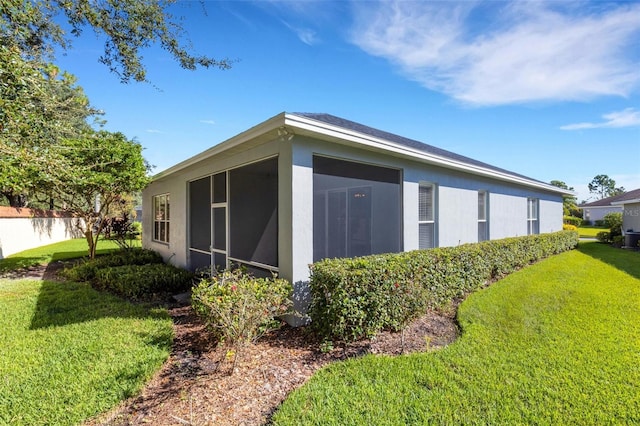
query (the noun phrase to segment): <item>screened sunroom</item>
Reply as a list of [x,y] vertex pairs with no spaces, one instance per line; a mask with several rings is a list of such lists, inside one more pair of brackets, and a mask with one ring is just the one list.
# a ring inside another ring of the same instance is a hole
[[533,233],[554,232],[562,229],[562,196],[566,191],[542,182],[419,142],[326,114],[282,113],[156,175],[143,194],[143,245],[160,253],[173,264],[193,270],[204,268],[220,269],[239,265],[259,276],[270,276],[273,272],[293,283],[295,307],[304,312],[311,264],[324,258],[351,257],[455,245]]

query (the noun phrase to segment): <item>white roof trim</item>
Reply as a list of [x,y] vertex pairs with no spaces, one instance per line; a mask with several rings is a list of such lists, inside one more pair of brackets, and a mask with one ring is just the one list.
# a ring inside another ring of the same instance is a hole
[[215,145],[214,146],[167,169],[153,176],[152,179],[157,180],[184,169],[196,163],[240,145],[250,140],[282,126],[283,124],[284,113],[281,113],[233,137]]
[[283,126],[287,126],[293,129],[297,129],[317,135],[321,135],[342,140],[350,144],[363,146],[393,153],[435,165],[464,172],[550,191],[567,195],[577,195],[572,191],[567,190],[548,184],[503,172],[428,153],[386,140],[320,121],[290,113],[283,112],[231,138],[212,147],[153,176],[154,180],[160,179],[177,172],[203,160],[238,146],[252,139]]
[[552,185],[470,164],[425,152],[379,138],[334,125],[293,114],[285,114],[285,125],[337,138],[358,144],[396,153],[439,166],[475,174],[543,189],[568,195],[577,195],[572,191],[566,190]]
[[624,200],[620,201],[612,202],[611,205],[622,205],[636,203],[640,203],[640,198],[637,198],[635,199]]

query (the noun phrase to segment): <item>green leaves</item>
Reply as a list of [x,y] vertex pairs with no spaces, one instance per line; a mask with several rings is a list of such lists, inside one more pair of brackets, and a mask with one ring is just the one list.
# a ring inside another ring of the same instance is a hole
[[245,273],[240,269],[224,271],[208,279],[204,279],[193,289],[192,302],[194,309],[204,320],[216,337],[226,344],[240,346],[253,341],[273,327],[274,317],[289,313],[291,305],[290,297],[292,290],[291,284],[283,279],[277,279],[255,278]]
[[312,320],[312,326],[325,338],[352,340],[373,336],[383,329],[400,330],[410,321],[426,311],[428,307],[435,308],[445,306],[453,300],[479,288],[530,263],[575,247],[578,241],[578,232],[563,231],[557,233],[527,236],[451,247],[394,254],[368,256],[352,259],[326,259],[311,265],[311,292],[312,300],[309,314]]
[[59,23],[66,20],[71,27],[71,36],[80,37],[88,27],[98,36],[105,39],[104,51],[99,60],[120,77],[122,82],[137,81],[146,81],[146,69],[142,61],[141,50],[157,43],[172,56],[184,69],[192,70],[197,67],[227,69],[231,67],[232,61],[228,59],[218,60],[208,56],[191,54],[179,41],[185,36],[185,31],[180,24],[167,10],[174,0],[135,0],[90,2],[77,0],[56,0],[52,1],[30,0],[3,0],[0,4],[0,39],[3,45],[11,44],[19,48],[23,57],[40,58],[46,55],[51,56],[55,47],[67,48],[71,43]]

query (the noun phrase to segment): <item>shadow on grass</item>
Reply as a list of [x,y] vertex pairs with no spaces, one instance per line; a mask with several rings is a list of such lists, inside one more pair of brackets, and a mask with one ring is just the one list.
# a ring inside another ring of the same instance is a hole
[[[135,305],[114,296],[96,291],[86,283],[64,282],[44,280],[42,284],[30,326],[31,330],[51,327],[64,326],[107,318],[116,318],[165,319],[169,318],[167,311],[160,309],[154,309],[144,305]],[[171,332],[154,340],[154,344],[165,346],[171,342]]]
[[638,251],[616,248],[603,243],[588,241],[590,242],[581,241],[578,246],[579,251],[593,258],[606,263],[620,270],[625,272],[634,277],[640,279],[640,252]]

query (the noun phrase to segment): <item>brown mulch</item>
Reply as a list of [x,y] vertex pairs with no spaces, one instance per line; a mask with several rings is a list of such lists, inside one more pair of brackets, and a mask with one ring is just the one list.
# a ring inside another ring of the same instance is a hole
[[[455,319],[455,305],[447,313],[430,312],[412,323],[403,333],[382,332],[374,339],[339,345],[327,352],[321,351],[319,342],[306,327],[294,328],[286,325],[264,336],[254,344],[247,346],[239,355],[234,369],[233,356],[210,339],[205,327],[189,306],[177,305],[168,309],[174,324],[175,339],[169,359],[138,396],[125,401],[109,412],[86,422],[85,426],[107,425],[112,426],[137,425],[262,425],[268,422],[273,413],[291,391],[301,386],[320,368],[332,362],[371,353],[393,355],[438,349],[454,341],[459,334]],[[29,268],[12,273],[9,278],[57,279],[57,272],[65,266],[63,261],[43,266]]]
[[304,384],[317,370],[329,363],[369,353],[396,355],[401,353],[404,339],[404,353],[431,350],[444,346],[456,339],[458,331],[453,315],[431,312],[415,321],[402,333],[381,332],[376,339],[337,346],[325,354],[319,350],[319,343],[305,327],[294,328],[286,326],[263,337],[256,343],[245,348],[240,355],[233,372],[233,362],[224,349],[216,348],[215,342],[209,340],[206,330],[189,306],[170,308],[170,313],[174,321],[175,338],[171,356],[156,377],[148,384],[139,396],[126,401],[110,413],[86,423],[86,425],[139,425],[143,424],[170,425],[264,425],[290,392]]

